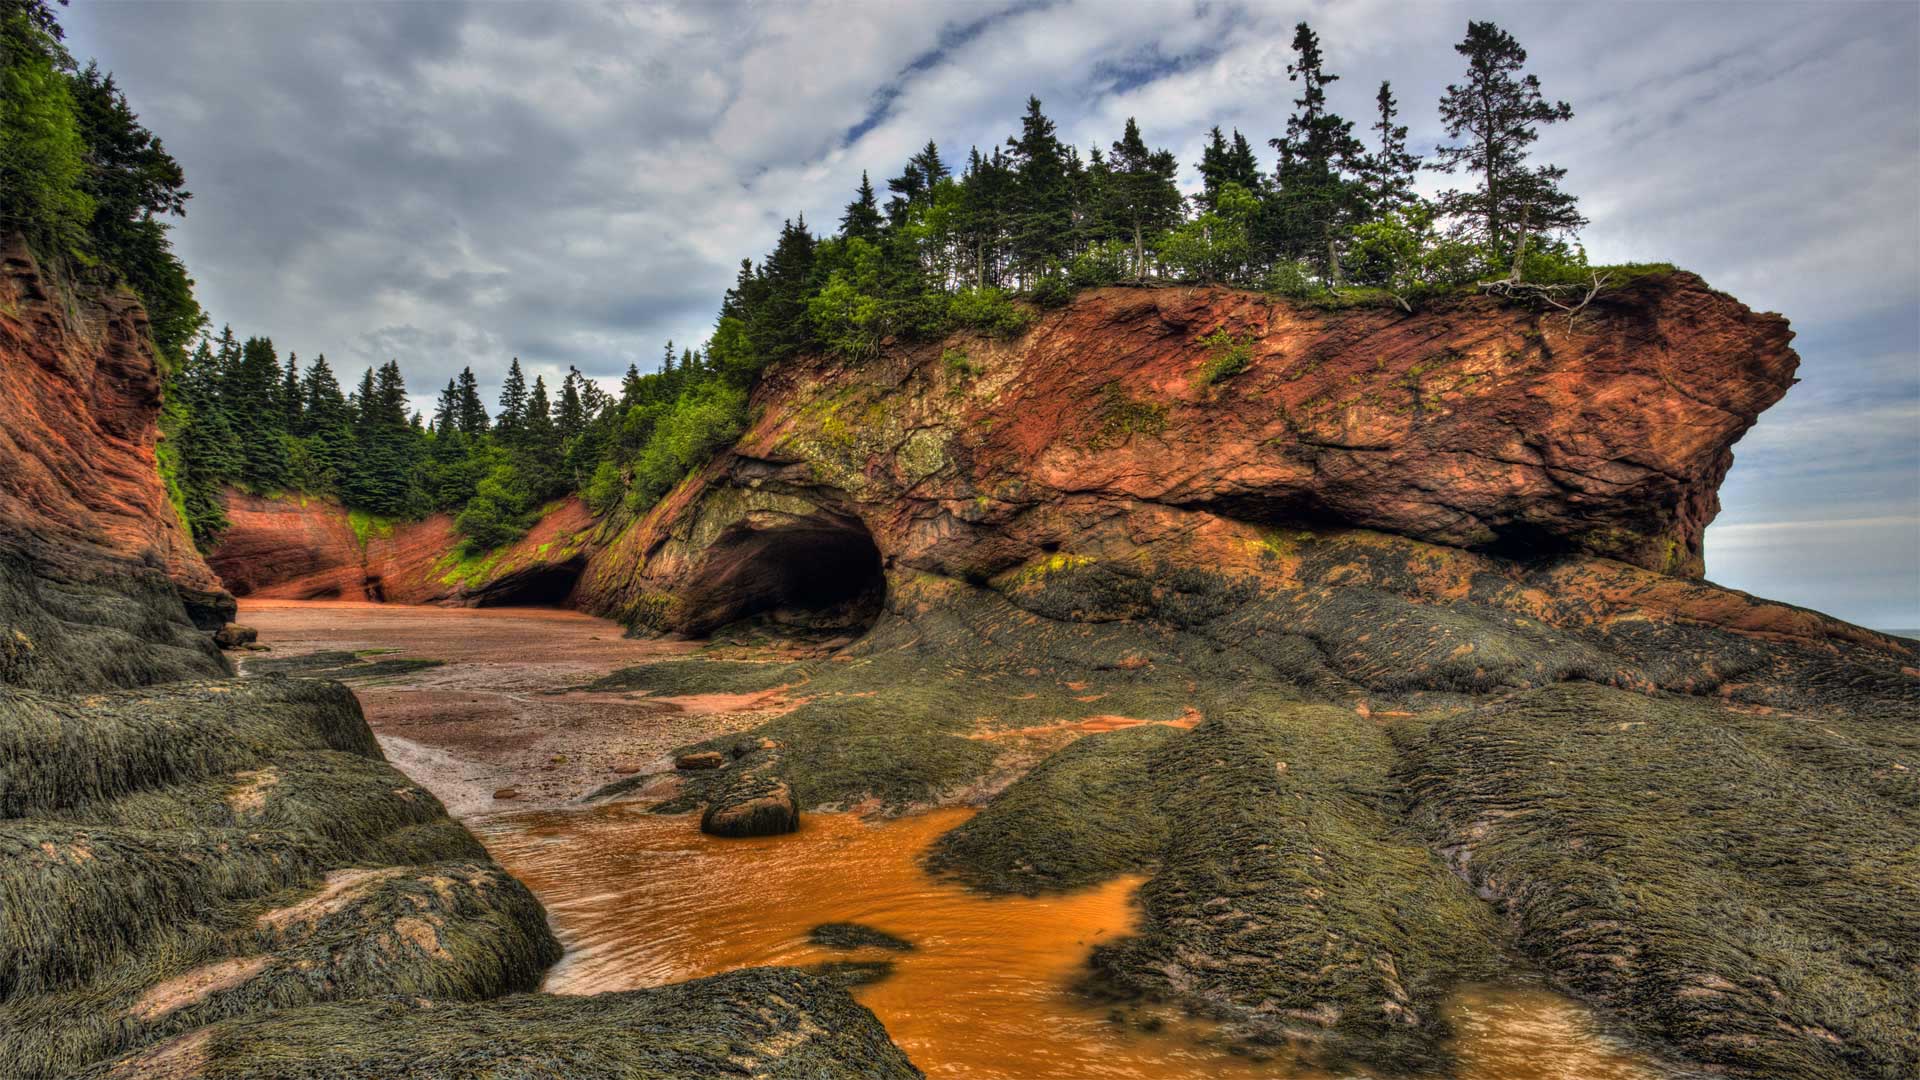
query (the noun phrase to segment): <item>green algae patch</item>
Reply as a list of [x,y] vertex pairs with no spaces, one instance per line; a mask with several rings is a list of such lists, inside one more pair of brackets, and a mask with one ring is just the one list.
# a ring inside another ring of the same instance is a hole
[[560,951],[528,890],[491,864],[479,844],[431,795],[385,764],[351,693],[337,683],[275,678],[198,683],[70,698],[6,690],[0,700],[0,896],[0,1057],[29,1075],[61,1075],[217,1021],[320,1001],[408,994],[447,1000],[490,997],[531,988]]
[[1404,730],[1404,776],[1416,817],[1461,873],[1491,896],[1518,929],[1520,945],[1576,992],[1607,1004],[1646,1032],[1705,1062],[1748,1073],[1815,1078],[1912,1076],[1920,1061],[1920,898],[1920,788],[1910,764],[1920,743],[1911,724],[1869,712],[1814,723],[1787,713],[1732,710],[1705,700],[1637,695],[1586,684],[1564,684],[1521,694]]
[[137,1076],[162,1061],[168,1050],[210,1060],[199,1074],[215,1080],[246,1077],[304,1075],[324,1061],[333,1075],[423,1080],[452,1076],[590,1076],[642,1080],[682,1080],[686,1077],[736,1075],[781,1080],[910,1080],[921,1076],[870,1013],[829,978],[790,968],[756,968],[650,989],[581,996],[522,994],[494,1002],[466,1003],[393,997],[375,1001],[319,1005],[228,1021],[188,1037],[192,1042],[82,1073],[86,1080]]

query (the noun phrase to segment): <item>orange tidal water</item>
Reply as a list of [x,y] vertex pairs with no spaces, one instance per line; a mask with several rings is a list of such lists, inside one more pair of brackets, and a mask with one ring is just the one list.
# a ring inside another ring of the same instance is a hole
[[[918,1066],[939,1080],[1080,1080],[1086,1078],[1197,1080],[1214,1077],[1321,1078],[1370,1074],[1315,1072],[1287,1062],[1253,1062],[1207,1042],[1208,1027],[1178,1019],[1154,1034],[1110,1021],[1106,1011],[1076,998],[1069,989],[1094,944],[1128,932],[1136,916],[1130,898],[1140,878],[1123,878],[1090,890],[1043,898],[987,897],[924,874],[919,859],[935,838],[966,820],[971,810],[945,810],[873,824],[851,815],[808,814],[799,833],[773,838],[725,841],[700,834],[690,817],[651,815],[628,803],[590,809],[499,816],[472,823],[495,857],[540,896],[567,951],[543,985],[549,992],[581,994],[652,986],[757,965],[805,965],[838,960],[891,960],[891,976],[853,990]],[[1652,1080],[1673,1075],[1604,1036],[1581,1005],[1546,990],[1522,987],[1474,987],[1451,1001],[1464,1080]],[[830,950],[807,942],[809,929],[826,922],[860,922],[914,942],[911,952]]]

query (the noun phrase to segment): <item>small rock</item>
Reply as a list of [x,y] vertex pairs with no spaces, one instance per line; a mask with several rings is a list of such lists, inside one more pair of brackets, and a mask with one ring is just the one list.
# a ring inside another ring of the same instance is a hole
[[213,634],[215,644],[224,649],[234,649],[243,647],[257,640],[257,629],[229,622]]
[[732,747],[732,756],[737,759],[742,758],[753,752],[763,750],[776,750],[781,748],[782,744],[770,738],[761,737],[756,739],[742,739]]
[[516,787],[509,786],[498,789],[493,793],[493,799],[502,801],[515,799],[519,797],[519,793]]
[[699,751],[677,755],[674,764],[677,770],[705,770],[719,768],[725,763],[726,759],[719,751]]

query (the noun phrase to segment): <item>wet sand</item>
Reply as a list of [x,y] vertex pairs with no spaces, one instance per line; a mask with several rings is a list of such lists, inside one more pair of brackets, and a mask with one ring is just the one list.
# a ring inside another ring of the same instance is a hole
[[290,657],[320,651],[377,652],[371,659],[440,660],[444,664],[398,675],[350,681],[388,758],[460,817],[569,804],[606,783],[637,772],[670,768],[669,751],[683,744],[755,726],[786,704],[775,694],[658,698],[627,692],[592,692],[575,689],[620,668],[690,652],[694,643],[625,639],[621,625],[572,611],[536,608],[449,609],[338,601],[241,600],[238,622],[257,628],[268,653],[241,654],[242,671],[249,659]]

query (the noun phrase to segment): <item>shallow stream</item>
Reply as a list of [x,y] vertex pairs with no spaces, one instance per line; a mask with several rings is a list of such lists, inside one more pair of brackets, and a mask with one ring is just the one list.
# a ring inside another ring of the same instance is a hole
[[[568,952],[543,985],[549,992],[588,993],[651,986],[748,966],[880,959],[895,964],[891,975],[853,990],[928,1077],[976,1080],[1256,1077],[1289,1080],[1373,1074],[1314,1071],[1286,1060],[1252,1061],[1210,1043],[1207,1027],[1171,1016],[1157,1033],[1114,1021],[1107,1010],[1075,996],[1070,989],[1094,944],[1126,932],[1136,916],[1130,898],[1140,879],[1126,877],[1089,890],[1044,898],[986,897],[924,873],[920,856],[937,836],[963,822],[971,811],[950,809],[873,824],[847,814],[815,814],[792,836],[746,840],[708,838],[686,817],[653,815],[628,803],[587,810],[498,815],[473,824],[495,857],[540,895]],[[1461,991],[1450,1004],[1462,1080],[1651,1080],[1672,1075],[1603,1032],[1585,1007],[1552,991],[1530,986],[1480,986]],[[912,951],[837,951],[809,943],[810,928],[833,921],[862,923],[913,942]]]
[[[548,991],[580,994],[659,985],[747,966],[885,960],[895,965],[889,977],[853,989],[921,1069],[937,1080],[1196,1080],[1215,1077],[1297,1080],[1371,1076],[1310,1070],[1288,1060],[1252,1061],[1221,1047],[1210,1028],[1168,1012],[1159,1031],[1144,1031],[1071,992],[1095,944],[1129,931],[1134,878],[1063,896],[990,898],[924,874],[920,858],[937,836],[965,821],[970,811],[955,809],[872,823],[851,815],[808,814],[799,833],[779,838],[724,840],[702,835],[691,817],[651,815],[635,804],[510,812],[515,805],[560,806],[687,743],[754,724],[760,699],[655,699],[572,690],[622,665],[650,662],[689,648],[623,639],[619,626],[576,613],[533,609],[435,609],[362,604],[248,601],[242,616],[282,658],[320,650],[357,650],[372,659],[432,659],[441,665],[351,682],[391,759],[416,781],[433,790],[544,903],[567,952],[545,981]],[[1467,987],[1449,1003],[1461,1080],[1666,1080],[1676,1075],[1608,1035],[1585,1006],[1536,985]],[[812,927],[831,922],[863,923],[914,943],[912,952],[837,952],[807,942]]]

